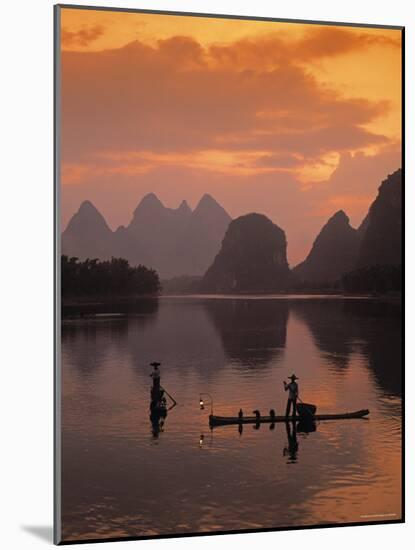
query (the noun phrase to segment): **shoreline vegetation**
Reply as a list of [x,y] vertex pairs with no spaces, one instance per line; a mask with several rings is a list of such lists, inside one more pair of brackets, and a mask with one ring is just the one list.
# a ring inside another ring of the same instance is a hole
[[100,261],[96,259],[88,259],[81,261],[77,258],[64,255],[61,258],[61,313],[62,317],[74,316],[79,317],[90,314],[111,314],[141,312],[151,312],[157,308],[156,300],[161,290],[161,286],[158,274],[155,270],[141,265],[131,267],[127,260],[120,258],[111,258],[111,260]]
[[126,259],[113,257],[109,260],[88,259],[81,261],[76,257],[61,256],[61,290],[62,298],[84,300],[95,296],[117,298],[140,296],[156,296],[162,291],[158,273],[154,270],[143,265],[131,266]]
[[203,289],[203,278],[194,276],[184,276],[161,281],[162,294],[181,294],[185,295],[194,294],[262,294],[266,295],[287,294],[336,294],[370,296],[400,294],[402,290],[402,271],[401,266],[385,265],[375,265],[368,267],[362,268],[346,273],[339,280],[323,282],[298,281],[293,273],[285,286],[279,290],[262,292],[257,289],[249,288],[225,292]]
[[202,277],[192,276],[183,276],[160,282],[158,274],[155,270],[142,265],[130,266],[127,260],[120,258],[102,261],[95,259],[88,259],[81,261],[77,258],[63,255],[61,259],[61,309],[63,317],[73,316],[82,318],[86,315],[113,314],[136,314],[156,309],[158,298],[175,296],[207,298],[225,296],[237,298],[254,296],[309,297],[367,298],[394,305],[400,306],[402,301],[402,273],[400,267],[390,266],[373,266],[361,269],[345,274],[341,280],[333,283],[298,283],[293,276],[285,289],[273,292],[268,291],[260,292],[252,289],[240,290],[232,292],[206,291],[201,284]]

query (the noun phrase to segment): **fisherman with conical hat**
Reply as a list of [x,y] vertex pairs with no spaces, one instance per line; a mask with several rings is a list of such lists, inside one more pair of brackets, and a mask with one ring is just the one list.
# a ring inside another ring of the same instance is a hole
[[297,402],[299,390],[297,382],[298,378],[293,374],[288,378],[292,381],[288,385],[285,381],[283,382],[285,391],[288,391],[288,398],[286,410],[286,418],[290,417],[291,406],[292,408],[292,416],[295,418],[297,414]]
[[159,369],[160,363],[156,362],[153,362],[149,365],[153,367],[153,372],[149,375],[152,379],[153,383],[153,388],[158,391],[160,388],[160,371]]

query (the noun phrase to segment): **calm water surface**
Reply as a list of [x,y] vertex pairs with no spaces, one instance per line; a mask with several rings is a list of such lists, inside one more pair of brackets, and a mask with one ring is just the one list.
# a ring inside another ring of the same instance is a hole
[[[164,297],[141,313],[112,317],[102,316],[62,321],[62,364],[63,425],[62,461],[63,538],[67,540],[279,527],[401,518],[401,311],[395,307],[363,299],[318,298],[226,297]],[[298,375],[301,399],[317,404],[319,412],[341,412],[370,408],[370,419],[321,422],[314,433],[295,433],[278,423],[272,431],[266,423],[258,429],[246,424],[240,434],[236,425],[208,430],[209,405],[204,412],[199,409],[199,392],[212,394],[215,414],[236,415],[241,406],[246,415],[258,408],[265,415],[272,407],[279,413],[284,412],[286,396],[281,382],[294,372]],[[168,413],[162,432],[154,434],[149,418],[150,361],[161,361],[162,384],[179,404]]]

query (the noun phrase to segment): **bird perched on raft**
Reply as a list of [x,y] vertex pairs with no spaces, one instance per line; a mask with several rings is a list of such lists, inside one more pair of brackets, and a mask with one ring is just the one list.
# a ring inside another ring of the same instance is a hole
[[[209,418],[209,424],[212,426],[220,426],[236,424],[259,424],[264,422],[272,424],[283,422],[287,422],[287,418],[284,416],[276,416],[275,417],[267,416],[261,417],[259,410],[256,410],[252,413],[256,416],[244,416],[226,417],[210,415]],[[362,409],[352,412],[317,414],[313,415],[313,420],[317,421],[328,420],[363,419],[369,415],[369,409]],[[301,420],[301,416],[297,420]],[[293,419],[289,418],[289,422]],[[311,417],[304,417],[309,419]]]

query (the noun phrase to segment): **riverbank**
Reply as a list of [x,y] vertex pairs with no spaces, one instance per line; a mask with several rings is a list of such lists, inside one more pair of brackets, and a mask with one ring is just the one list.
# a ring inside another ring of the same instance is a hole
[[82,318],[94,315],[111,314],[122,314],[126,315],[149,314],[155,312],[158,307],[158,302],[159,294],[155,295],[132,295],[128,296],[124,295],[113,296],[79,296],[63,297],[61,301],[61,314],[62,318]]
[[402,293],[372,294],[342,293],[332,291],[311,291],[305,292],[257,293],[213,294],[189,293],[165,293],[157,295],[111,296],[96,296],[68,297],[62,298],[61,305],[62,318],[82,318],[104,314],[113,315],[119,314],[124,315],[138,315],[157,311],[159,299],[173,299],[178,298],[207,300],[212,299],[247,300],[267,300],[272,299],[279,300],[337,300],[368,300],[400,308],[402,304]]
[[299,298],[316,297],[322,297],[368,299],[378,300],[387,303],[402,304],[402,293],[398,292],[394,292],[382,294],[374,293],[362,293],[344,292],[337,290],[302,290],[300,291],[292,291],[268,293],[264,293],[256,292],[252,293],[248,292],[239,292],[222,294],[222,293],[181,292],[162,292],[160,295],[161,298],[182,297],[196,297],[205,298],[216,297],[243,298],[247,297],[264,298],[278,297],[282,298],[301,297]]

